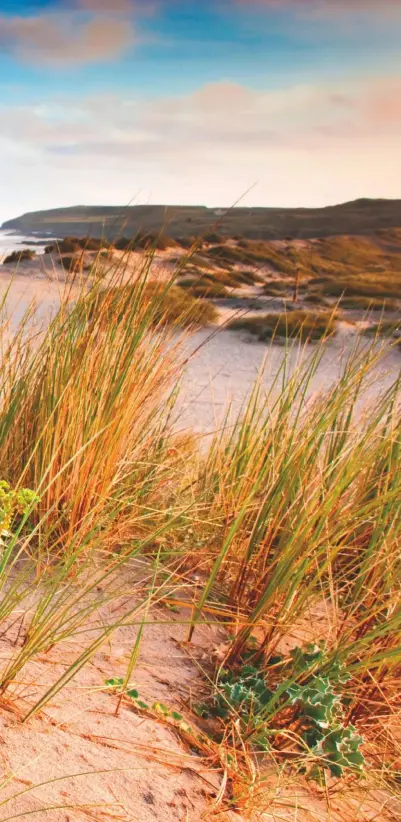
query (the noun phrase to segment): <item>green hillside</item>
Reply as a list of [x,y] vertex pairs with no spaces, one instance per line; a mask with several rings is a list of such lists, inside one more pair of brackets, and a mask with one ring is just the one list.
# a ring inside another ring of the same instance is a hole
[[149,205],[124,207],[108,206],[80,206],[27,213],[19,217],[5,222],[1,228],[18,230],[25,233],[48,232],[58,236],[102,236],[111,239],[121,236],[132,236],[139,230],[162,230],[174,237],[188,237],[197,235],[217,225],[220,234],[232,237],[238,235],[251,239],[283,239],[290,236],[296,238],[308,238],[344,234],[367,234],[381,229],[401,227],[401,200],[376,200],[362,199],[340,205],[317,209],[249,208],[234,208],[228,211],[197,206],[177,206]]

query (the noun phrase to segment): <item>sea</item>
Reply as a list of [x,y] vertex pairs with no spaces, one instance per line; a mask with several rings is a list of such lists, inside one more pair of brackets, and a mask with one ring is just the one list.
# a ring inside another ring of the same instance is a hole
[[0,229],[0,262],[2,262],[6,256],[14,251],[21,250],[25,248],[31,248],[35,250],[37,254],[43,254],[44,252],[45,246],[49,244],[53,238],[53,236],[48,234],[37,234],[29,236],[13,231]]

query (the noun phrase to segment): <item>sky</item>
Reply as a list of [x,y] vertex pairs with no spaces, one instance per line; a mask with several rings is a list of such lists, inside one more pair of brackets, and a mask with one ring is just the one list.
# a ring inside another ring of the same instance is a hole
[[216,206],[322,206],[364,197],[401,197],[401,0],[0,0],[0,222],[31,210],[81,204],[171,203]]

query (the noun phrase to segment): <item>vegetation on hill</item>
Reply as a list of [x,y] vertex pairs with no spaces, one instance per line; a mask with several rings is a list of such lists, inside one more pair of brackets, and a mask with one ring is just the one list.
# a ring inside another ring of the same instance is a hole
[[390,230],[401,227],[401,200],[375,200],[364,199],[333,206],[313,209],[295,208],[255,208],[237,207],[225,210],[208,208],[200,206],[148,206],[112,207],[108,206],[90,207],[80,206],[28,213],[4,223],[2,228],[31,232],[52,232],[57,236],[67,235],[103,237],[113,241],[117,235],[134,236],[138,232],[159,232],[162,225],[165,229],[165,233],[175,238],[180,237],[186,238],[208,234],[233,238],[237,236],[258,239],[308,238],[342,234],[368,234],[379,229]]
[[153,249],[164,250],[175,246],[176,244],[174,240],[162,233],[153,232],[143,233],[139,232],[133,238],[121,237],[115,240],[113,244],[104,239],[100,239],[88,236],[81,237],[69,236],[63,239],[50,244],[45,249],[46,254],[55,252],[66,253],[76,252],[81,250],[88,251],[99,251],[103,249],[108,249],[111,245],[118,250],[144,250]]

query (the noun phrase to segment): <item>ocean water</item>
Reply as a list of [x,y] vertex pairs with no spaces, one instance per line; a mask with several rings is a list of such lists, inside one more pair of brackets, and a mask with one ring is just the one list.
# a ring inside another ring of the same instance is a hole
[[[46,245],[51,241],[51,237],[41,235],[29,236],[9,231],[0,230],[0,263],[4,258],[4,257],[16,250],[21,250],[25,248],[31,248],[35,250],[37,254],[42,254]],[[43,245],[39,246],[32,244],[43,240]]]

